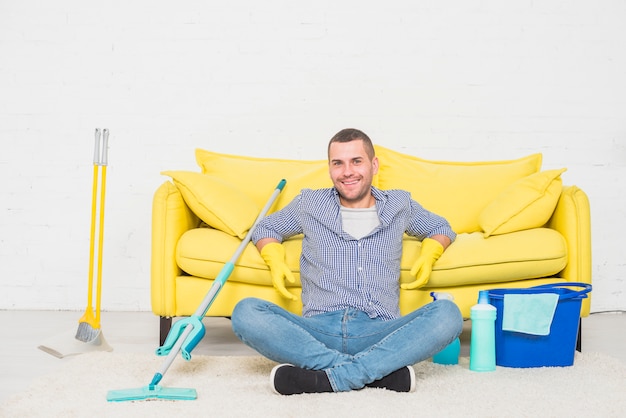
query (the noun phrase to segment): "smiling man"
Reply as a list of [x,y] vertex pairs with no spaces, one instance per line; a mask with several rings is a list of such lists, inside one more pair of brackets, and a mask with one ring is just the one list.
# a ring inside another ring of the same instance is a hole
[[432,356],[458,337],[462,328],[462,317],[455,304],[446,300],[435,301],[404,316],[399,313],[400,266],[403,233],[414,236],[422,241],[422,249],[410,272],[416,280],[401,286],[406,289],[418,288],[426,284],[434,263],[456,237],[445,219],[425,209],[406,192],[399,190],[381,190],[371,185],[379,165],[371,140],[364,132],[354,129],[343,129],[331,139],[328,146],[329,174],[335,187],[315,190],[305,189],[285,208],[268,216],[258,224],[252,239],[270,269],[274,286],[283,297],[296,300],[285,286],[285,279],[294,283],[294,278],[286,263],[282,241],[294,235],[303,234],[300,270],[303,309],[302,316],[295,315],[270,302],[253,298],[244,299],[236,306],[232,316],[233,331],[242,341],[263,355],[281,364],[272,369],[270,380],[274,392],[285,395],[355,390],[367,387],[377,387],[402,392],[415,391],[415,378],[412,365]]
[[[378,159],[374,154],[374,150],[371,142],[362,140],[353,140],[346,142],[340,142],[353,137],[349,135],[341,136],[342,130],[336,140],[330,142],[328,147],[329,169],[330,176],[338,193],[339,199],[342,207],[355,208],[369,208],[374,206],[375,200],[371,190],[372,181],[374,176],[378,171]],[[358,134],[350,131],[345,134],[353,133]]]

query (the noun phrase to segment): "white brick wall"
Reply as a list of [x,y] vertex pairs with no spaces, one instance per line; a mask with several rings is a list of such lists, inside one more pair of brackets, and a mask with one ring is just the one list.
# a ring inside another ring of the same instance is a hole
[[84,309],[87,276],[93,133],[96,126],[111,130],[104,258],[104,310],[149,310],[150,211],[153,191],[165,178],[158,173],[168,169],[196,169],[193,150],[200,147],[226,153],[293,158],[324,158],[327,140],[339,129],[350,126],[364,129],[379,144],[431,159],[467,160],[508,159],[542,151],[545,168],[568,167],[563,181],[583,188],[590,196],[593,220],[593,310],[626,309],[626,268],[623,243],[626,208],[626,57],[626,3],[619,0],[555,0],[506,2],[453,0],[366,2],[354,0],[337,2],[252,1],[156,1],[6,0],[0,2],[0,309]]

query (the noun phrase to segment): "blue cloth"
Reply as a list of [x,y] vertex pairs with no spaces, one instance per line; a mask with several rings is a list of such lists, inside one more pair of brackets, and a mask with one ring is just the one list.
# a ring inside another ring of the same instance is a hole
[[232,327],[235,334],[243,342],[265,356],[279,363],[288,363],[302,368],[325,371],[335,392],[358,389],[403,367],[425,360],[441,350],[460,335],[463,325],[462,316],[457,306],[449,300],[437,300],[398,319],[384,320],[379,317],[371,318],[365,312],[351,308],[321,314],[306,318],[292,313],[268,301],[255,298],[245,298],[237,304],[232,315]]
[[270,237],[282,241],[292,236],[303,234],[300,276],[302,288],[303,316],[308,317],[319,314],[350,308],[357,309],[367,313],[371,318],[378,317],[388,320],[400,317],[398,304],[399,290],[400,260],[402,255],[402,241],[404,232],[421,240],[443,233],[453,240],[456,236],[446,219],[427,210],[411,198],[410,193],[399,190],[382,190],[372,187],[372,193],[380,223],[374,230],[360,239],[356,239],[343,230],[338,192],[333,188],[313,190],[305,189],[284,208],[268,216],[258,223],[251,238],[255,245],[259,239]]
[[559,298],[559,294],[555,293],[530,293],[520,294],[510,293],[504,294],[503,303],[503,308],[502,329],[505,331],[511,331],[535,335],[544,336],[549,335],[552,322]]

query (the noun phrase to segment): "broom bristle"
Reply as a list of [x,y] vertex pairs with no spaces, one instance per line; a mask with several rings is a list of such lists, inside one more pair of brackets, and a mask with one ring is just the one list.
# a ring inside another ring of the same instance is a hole
[[76,339],[83,342],[90,342],[94,340],[99,336],[100,330],[93,327],[87,322],[80,322],[75,336]]

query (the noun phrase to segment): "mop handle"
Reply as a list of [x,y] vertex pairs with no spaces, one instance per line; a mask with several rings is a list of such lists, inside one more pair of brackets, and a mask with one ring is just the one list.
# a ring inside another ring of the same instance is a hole
[[[255,221],[231,258],[224,266],[213,283],[207,294],[194,314],[195,317],[203,318],[225,282],[228,278],[234,267],[235,262],[246,248],[251,238],[252,233],[256,228],[259,222],[263,219],[278,196],[282,191],[286,183],[286,179],[282,179],[278,184],[268,201],[259,214]],[[173,362],[178,354],[187,338],[193,330],[193,324],[188,324],[178,338],[163,363],[160,369],[154,376],[149,386],[153,387],[158,384]]]
[[162,364],[158,372],[155,373],[152,380],[149,385],[151,390],[159,383],[175,359],[178,353],[181,349],[186,339],[193,330],[193,325],[189,324],[185,328],[182,333],[176,341],[176,342]]
[[231,258],[224,266],[223,270],[217,276],[212,287],[216,287],[215,291],[209,291],[197,309],[194,315],[201,317],[201,318],[205,316],[217,294],[228,278],[234,267],[235,262],[237,261],[247,246],[251,239],[252,234],[260,221],[264,218],[278,196],[282,191],[286,183],[286,179],[282,179],[278,184],[267,202],[257,217],[255,221]]

